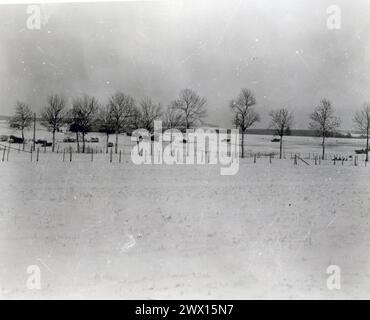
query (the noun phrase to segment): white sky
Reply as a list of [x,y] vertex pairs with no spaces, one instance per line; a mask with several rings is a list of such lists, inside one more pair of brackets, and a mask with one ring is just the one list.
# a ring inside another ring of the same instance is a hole
[[[255,109],[261,113],[262,121],[257,127],[267,127],[269,120],[268,113],[271,109],[286,107],[294,111],[296,119],[295,127],[305,129],[308,124],[308,115],[323,96],[332,100],[339,116],[343,119],[343,129],[352,129],[352,114],[366,101],[370,101],[370,3],[366,0],[349,1],[305,0],[199,1],[151,1],[141,2],[64,4],[42,5],[44,20],[40,30],[30,30],[26,27],[27,5],[0,5],[0,114],[8,115],[12,114],[16,100],[25,100],[36,112],[45,104],[47,93],[61,92],[71,99],[83,93],[93,94],[104,104],[108,96],[117,90],[131,94],[138,100],[146,95],[166,106],[182,88],[192,88],[208,99],[208,122],[224,126],[230,126],[230,113],[227,102],[237,95],[242,87],[250,88],[255,93],[258,104]],[[330,4],[337,4],[342,10],[342,26],[340,30],[329,30],[326,25],[327,16],[326,9]]]

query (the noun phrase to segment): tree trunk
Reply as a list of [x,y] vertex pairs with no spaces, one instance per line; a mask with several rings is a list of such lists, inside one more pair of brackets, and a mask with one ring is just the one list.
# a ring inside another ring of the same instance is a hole
[[116,155],[118,151],[118,132],[116,132],[116,137],[115,150]]
[[76,136],[77,148],[77,152],[78,154],[80,149],[79,144],[79,139],[78,132],[76,132]]
[[325,160],[325,133],[323,133],[322,140],[322,160]]
[[25,148],[24,133],[24,128],[22,128],[21,133],[23,142],[22,140],[22,149],[24,152]]
[[52,133],[52,152],[56,151],[55,150],[55,128]]
[[282,159],[283,144],[283,135],[281,135],[280,138],[280,159]]
[[109,137],[109,133],[107,133],[106,136],[106,153],[108,153],[108,149]]
[[369,143],[369,130],[367,131],[367,135],[366,150],[366,157],[365,161],[368,162],[368,157]]
[[242,131],[242,140],[241,138],[242,142],[241,141],[242,156],[240,157],[244,158],[244,131]]
[[33,151],[37,150],[36,149],[35,147],[36,137],[36,113],[34,113],[34,117],[33,122],[34,120],[33,129]]
[[82,153],[85,153],[85,134],[83,131],[82,136],[82,146],[83,144],[82,149]]

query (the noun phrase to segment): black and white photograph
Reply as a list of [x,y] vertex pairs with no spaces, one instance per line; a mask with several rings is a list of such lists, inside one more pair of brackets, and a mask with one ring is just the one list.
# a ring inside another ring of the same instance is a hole
[[[139,302],[133,312],[137,315],[204,314],[233,315],[233,300],[361,300],[370,298],[370,176],[369,151],[370,115],[370,2],[366,0],[264,0],[38,1],[0,0],[0,300],[100,300],[183,301],[181,308],[151,307]],[[214,301],[210,304],[186,305],[187,300]]]

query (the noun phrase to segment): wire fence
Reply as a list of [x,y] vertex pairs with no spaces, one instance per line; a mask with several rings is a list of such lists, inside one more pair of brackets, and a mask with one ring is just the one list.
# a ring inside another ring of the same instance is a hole
[[[28,160],[29,162],[50,161],[60,161],[64,162],[83,161],[87,161],[91,162],[98,161],[125,163],[132,162],[131,155],[134,148],[139,156],[144,156],[146,163],[158,163],[161,158],[163,163],[163,154],[165,149],[168,145],[164,144],[160,150],[154,148],[152,143],[150,143],[150,149],[146,151],[141,150],[136,142],[129,144],[121,144],[119,149],[116,151],[114,146],[110,147],[99,145],[86,145],[84,150],[70,144],[57,144],[53,153],[50,146],[37,146],[34,148],[33,144],[0,144],[0,161],[3,162]],[[239,149],[239,160],[247,162],[256,163],[265,158],[271,164],[276,161],[290,160],[293,165],[318,166],[323,165],[348,166],[367,166],[365,154],[359,155],[355,155],[347,153],[326,153],[323,159],[321,154],[317,152],[283,152],[280,159],[280,152],[258,152],[248,151],[244,153],[243,160]],[[193,159],[192,163],[198,163],[205,164],[210,163],[221,158],[229,158],[234,161],[237,156],[233,151],[233,145],[230,143],[226,152],[221,152],[214,148],[205,145],[199,146],[187,144],[173,145],[169,155],[173,157],[175,163],[187,163],[192,156]]]

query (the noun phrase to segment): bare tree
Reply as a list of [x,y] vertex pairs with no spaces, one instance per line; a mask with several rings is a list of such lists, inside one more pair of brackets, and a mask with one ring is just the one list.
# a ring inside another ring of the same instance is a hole
[[98,131],[106,134],[106,153],[108,153],[108,151],[109,135],[114,133],[114,128],[112,116],[112,113],[108,105],[104,108],[100,108],[97,121]]
[[79,133],[81,131],[80,126],[80,117],[77,107],[73,106],[71,110],[68,112],[66,121],[69,125],[69,131],[75,133],[76,135],[77,152],[79,153],[80,152]]
[[230,104],[230,109],[234,112],[233,123],[241,132],[242,140],[241,144],[242,152],[242,158],[244,158],[244,135],[246,134],[246,130],[252,126],[260,120],[259,114],[255,112],[252,108],[256,104],[256,100],[254,94],[248,89],[243,88],[240,93],[236,100],[232,100]]
[[366,137],[366,162],[368,162],[369,141],[370,125],[370,103],[365,103],[363,106],[362,110],[359,111],[355,113],[355,115],[353,119],[353,121],[358,130],[360,130],[361,134],[365,135]]
[[27,104],[18,101],[16,104],[15,114],[14,116],[10,118],[9,123],[10,127],[21,131],[22,138],[23,142],[23,151],[24,149],[24,130],[30,126],[32,122],[33,116],[32,112]]
[[77,148],[79,153],[79,143],[78,134],[81,133],[82,135],[82,152],[85,153],[85,135],[90,132],[93,125],[96,120],[96,115],[99,107],[99,103],[96,98],[86,95],[82,98],[77,98],[73,100],[72,105],[72,109],[70,112],[70,131],[76,132],[77,144]]
[[287,110],[288,109],[283,108],[282,109],[271,111],[270,114],[271,118],[271,122],[270,127],[274,129],[275,130],[275,134],[279,136],[280,138],[280,159],[282,159],[283,141],[283,136],[288,134],[291,126],[292,126],[294,118],[292,113]]
[[334,115],[334,109],[330,100],[325,98],[321,100],[320,104],[316,107],[314,111],[310,116],[311,121],[309,126],[311,130],[315,130],[322,138],[322,158],[324,161],[325,153],[325,140],[329,135],[333,134],[340,125],[340,119]]
[[162,117],[163,119],[164,127],[167,129],[180,129],[185,127],[185,121],[182,113],[170,106],[165,112]]
[[149,131],[149,132],[153,132],[154,128],[154,120],[156,120],[160,118],[162,114],[162,112],[160,104],[156,104],[149,98],[145,98],[140,102],[139,117],[139,126],[137,127],[143,128]]
[[116,92],[109,100],[109,106],[111,111],[112,121],[116,138],[115,149],[115,153],[119,152],[118,151],[118,135],[128,128],[132,119],[134,115],[135,108],[135,104],[134,99],[130,96],[120,92]]
[[127,129],[129,129],[131,131],[137,130],[137,129],[141,128],[142,123],[141,119],[142,117],[140,109],[135,105],[132,110],[131,116],[128,122]]
[[65,111],[66,101],[64,97],[60,95],[56,94],[48,95],[47,102],[47,106],[42,110],[41,115],[41,125],[45,126],[48,130],[52,132],[52,153],[55,149],[55,133],[60,130],[63,125],[65,121]]
[[179,93],[179,98],[171,103],[172,108],[179,110],[183,115],[185,123],[185,129],[196,126],[206,115],[205,105],[206,103],[206,98],[200,96],[194,91],[190,89],[184,89]]

